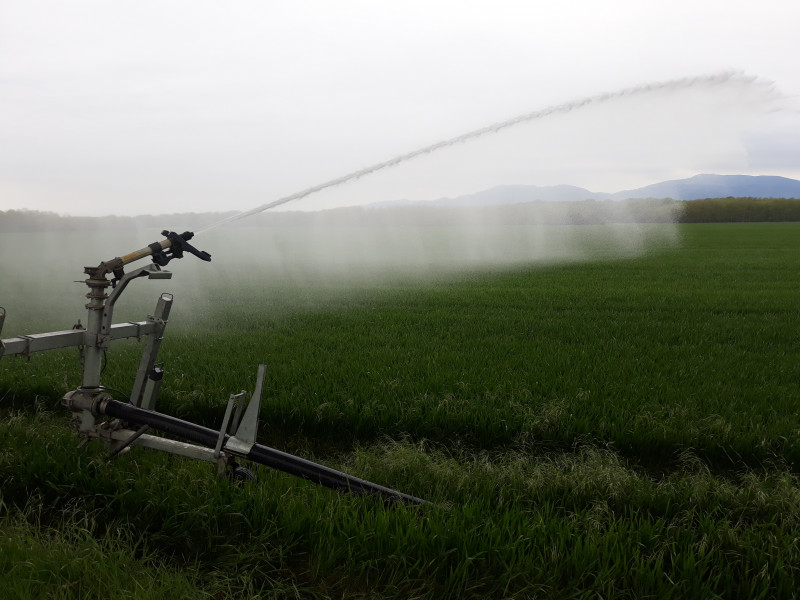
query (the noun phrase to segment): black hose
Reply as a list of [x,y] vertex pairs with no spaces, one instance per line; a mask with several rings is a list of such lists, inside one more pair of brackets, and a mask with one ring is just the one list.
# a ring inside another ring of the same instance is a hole
[[424,500],[353,476],[266,446],[255,444],[246,458],[253,461],[294,475],[335,490],[358,494],[371,494],[379,496],[386,500],[417,505],[428,503]]
[[[129,404],[110,399],[100,402],[99,413],[140,425],[147,425],[161,432],[177,436],[209,448],[215,448],[220,432],[160,413],[139,408]],[[226,433],[225,442],[230,437]]]
[[[252,461],[305,479],[331,489],[357,494],[370,494],[375,495],[387,501],[414,505],[429,504],[425,500],[370,482],[290,454],[255,443],[245,458]],[[179,437],[209,448],[215,448],[219,437],[219,432],[202,426],[160,413],[139,408],[129,404],[110,399],[100,402],[99,413],[140,425],[147,425],[156,430]],[[223,448],[230,437],[227,433],[224,437]]]

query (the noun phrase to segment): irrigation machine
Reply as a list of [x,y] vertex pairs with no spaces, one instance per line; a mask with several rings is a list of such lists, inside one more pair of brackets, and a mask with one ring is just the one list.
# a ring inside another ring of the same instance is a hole
[[[163,269],[169,261],[190,253],[205,261],[211,261],[211,255],[188,244],[194,234],[163,231],[164,239],[129,254],[84,269],[88,289],[87,318],[85,327],[79,323],[71,330],[34,334],[0,340],[0,358],[14,355],[28,357],[33,353],[69,347],[81,347],[83,359],[82,386],[64,395],[62,403],[73,415],[73,420],[82,442],[99,440],[106,444],[112,457],[134,446],[142,446],[216,464],[218,475],[241,479],[256,479],[251,472],[237,463],[237,459],[246,459],[305,479],[323,486],[348,493],[373,495],[387,502],[418,505],[426,501],[263,445],[256,443],[260,407],[266,369],[264,364],[258,366],[255,389],[248,401],[245,391],[230,395],[220,429],[215,430],[155,411],[163,373],[157,358],[173,301],[171,293],[161,293],[153,315],[140,322],[112,323],[114,307],[127,286],[135,279],[144,278],[159,280],[170,279],[173,273]],[[126,338],[147,338],[128,402],[117,401],[101,383],[102,366],[105,353],[112,341]],[[125,273],[124,266],[150,256],[152,263]],[[0,307],[0,335],[6,314],[5,308]]]

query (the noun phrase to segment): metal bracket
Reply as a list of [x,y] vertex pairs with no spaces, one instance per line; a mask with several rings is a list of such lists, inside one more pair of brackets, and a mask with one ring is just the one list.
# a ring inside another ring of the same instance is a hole
[[222,449],[226,430],[230,427],[230,436],[224,444],[224,450],[230,451],[237,455],[246,456],[255,444],[258,427],[258,422],[264,382],[267,367],[261,363],[258,367],[256,385],[252,396],[242,414],[243,402],[240,401],[237,407],[235,417],[231,420],[234,402],[243,396],[244,392],[235,395],[231,395],[223,422],[215,451],[218,452]]
[[[231,417],[235,403],[247,393],[243,391],[238,394],[231,394],[228,402],[216,445],[214,449],[214,457],[219,458],[221,450]],[[240,412],[238,409],[237,414]]]
[[20,353],[26,357],[29,362],[31,358],[31,345],[33,341],[33,336],[28,335],[24,335],[19,337],[24,343],[24,350]]
[[141,341],[142,334],[141,331],[141,327],[140,323],[129,321],[126,323],[136,328],[135,330],[135,334],[130,337],[134,337],[138,340],[136,341]]
[[5,318],[6,314],[5,308],[0,307],[0,357],[2,357],[4,353],[5,348],[2,339],[2,331]]
[[[173,299],[172,294],[162,293],[157,304],[154,315],[148,316],[148,323],[152,324],[153,330],[144,349],[130,397],[131,404],[150,410],[154,410],[159,391],[161,379],[156,372],[156,365],[157,357],[169,315]],[[137,336],[142,333],[137,328]]]
[[110,337],[114,306],[116,302],[131,280],[140,277],[147,277],[150,279],[171,279],[172,273],[168,271],[163,271],[158,265],[152,264],[137,269],[126,274],[121,278],[113,291],[109,295],[104,307],[100,331],[98,335],[98,342],[100,346],[107,347]]
[[112,449],[109,455],[109,459],[114,457],[129,449],[130,446],[150,428],[149,425],[144,425],[137,430],[134,434],[127,438],[127,440],[117,442],[118,445]]

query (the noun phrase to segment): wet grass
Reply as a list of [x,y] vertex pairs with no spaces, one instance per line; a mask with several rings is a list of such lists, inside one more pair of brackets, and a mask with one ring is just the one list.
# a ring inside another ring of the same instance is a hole
[[[257,275],[240,278],[234,297],[225,281],[191,292],[203,300],[204,312],[185,319],[179,296],[162,350],[166,372],[161,409],[211,426],[220,421],[228,393],[252,387],[257,362],[269,365],[260,440],[435,502],[427,510],[391,510],[365,499],[343,496],[259,467],[259,484],[241,487],[214,478],[210,467],[137,449],[109,463],[101,447],[79,449],[57,402],[64,390],[78,385],[74,350],[0,363],[0,490],[0,559],[10,597],[360,597],[369,598],[792,597],[800,580],[800,489],[798,485],[800,372],[795,353],[800,332],[800,227],[794,224],[681,226],[681,244],[640,256],[516,270],[341,283],[332,277],[298,285]],[[133,341],[111,351],[105,378],[108,385],[126,390],[141,347]]]

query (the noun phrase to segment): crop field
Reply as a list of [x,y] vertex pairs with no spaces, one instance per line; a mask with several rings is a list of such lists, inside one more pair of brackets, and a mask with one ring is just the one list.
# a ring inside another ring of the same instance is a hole
[[[596,240],[576,259],[505,266],[405,272],[396,263],[390,276],[373,265],[359,277],[343,278],[341,269],[327,268],[311,277],[244,261],[239,272],[225,274],[190,258],[173,265],[176,301],[159,357],[166,369],[158,410],[214,428],[220,426],[228,394],[253,387],[258,362],[268,366],[258,441],[431,501],[431,507],[399,508],[321,488],[289,475],[256,466],[257,484],[216,479],[213,466],[137,448],[112,460],[96,441],[80,448],[59,398],[81,382],[76,349],[0,359],[0,592],[3,598],[649,598],[792,598],[800,584],[800,223],[752,224],[655,225],[678,233],[637,253],[606,248],[593,226],[568,228]],[[0,235],[0,304],[9,311],[2,337],[69,328],[83,310],[80,268],[153,241],[74,259],[58,245],[74,247],[75,239],[62,232],[36,244],[16,234]],[[118,390],[129,390],[142,345],[128,340],[110,350],[103,383]],[[116,321],[143,320],[161,290],[142,280]]]

